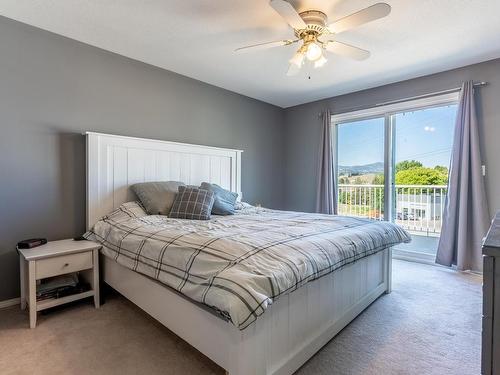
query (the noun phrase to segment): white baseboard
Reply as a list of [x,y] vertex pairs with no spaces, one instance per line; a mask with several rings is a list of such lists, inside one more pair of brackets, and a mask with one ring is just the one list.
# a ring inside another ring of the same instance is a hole
[[459,272],[466,273],[481,277],[483,276],[483,272],[479,271],[475,271],[467,270],[465,271],[457,270],[457,266],[453,265],[449,267],[441,265],[435,262],[435,255],[422,253],[413,252],[404,250],[400,250],[393,248],[393,259],[396,259],[405,261],[425,264],[430,265],[454,272]]
[[18,297],[19,298],[15,298],[7,300],[0,301],[0,309],[1,309],[14,306],[20,304],[20,298]]
[[410,251],[403,250],[401,249],[393,248],[393,259],[396,259],[408,261],[432,265],[436,265],[435,260],[435,255]]

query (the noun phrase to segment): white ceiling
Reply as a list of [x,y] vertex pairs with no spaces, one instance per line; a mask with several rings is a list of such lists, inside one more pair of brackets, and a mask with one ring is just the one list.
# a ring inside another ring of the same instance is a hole
[[[244,54],[235,54],[233,49],[246,45],[292,37],[292,32],[285,22],[269,5],[268,0],[0,0],[0,14],[10,18],[215,85],[283,107],[290,106],[419,76],[500,57],[500,0],[384,0],[392,6],[392,12],[388,17],[338,35],[339,40],[370,50],[372,54],[368,60],[359,62],[331,55],[328,64],[320,69],[311,69],[293,77],[286,77],[287,62],[295,50],[290,46]],[[371,5],[381,0],[290,0],[297,10],[320,9],[334,20]]]

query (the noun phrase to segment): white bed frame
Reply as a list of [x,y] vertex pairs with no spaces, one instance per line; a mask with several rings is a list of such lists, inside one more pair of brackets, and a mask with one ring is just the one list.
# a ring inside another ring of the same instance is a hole
[[[292,374],[342,329],[382,294],[391,290],[391,247],[367,257],[314,281],[279,299],[254,323],[243,331],[156,281],[124,267],[106,257],[102,259],[104,281],[138,306],[219,365],[232,375]],[[180,180],[188,184],[198,184],[204,181],[213,182],[241,194],[241,150],[226,149],[87,132],[87,228],[91,227],[98,219],[126,201],[133,199],[128,187],[133,183],[156,180]]]

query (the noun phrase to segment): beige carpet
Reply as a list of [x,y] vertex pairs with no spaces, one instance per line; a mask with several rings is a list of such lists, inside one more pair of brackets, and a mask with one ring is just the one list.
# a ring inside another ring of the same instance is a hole
[[[381,297],[299,370],[297,374],[480,374],[481,290],[481,280],[478,276],[458,273],[441,268],[399,261],[394,261],[394,292]],[[223,370],[122,297],[113,295],[100,310],[95,310],[89,302],[81,302],[39,316],[38,328],[29,330],[27,313],[11,308],[0,311],[0,374],[224,374]]]

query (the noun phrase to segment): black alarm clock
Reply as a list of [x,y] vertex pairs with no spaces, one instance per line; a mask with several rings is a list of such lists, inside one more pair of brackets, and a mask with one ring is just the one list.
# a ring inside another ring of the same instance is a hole
[[17,247],[19,249],[28,249],[36,247],[47,243],[47,239],[43,238],[35,238],[31,239],[28,239],[18,242]]

